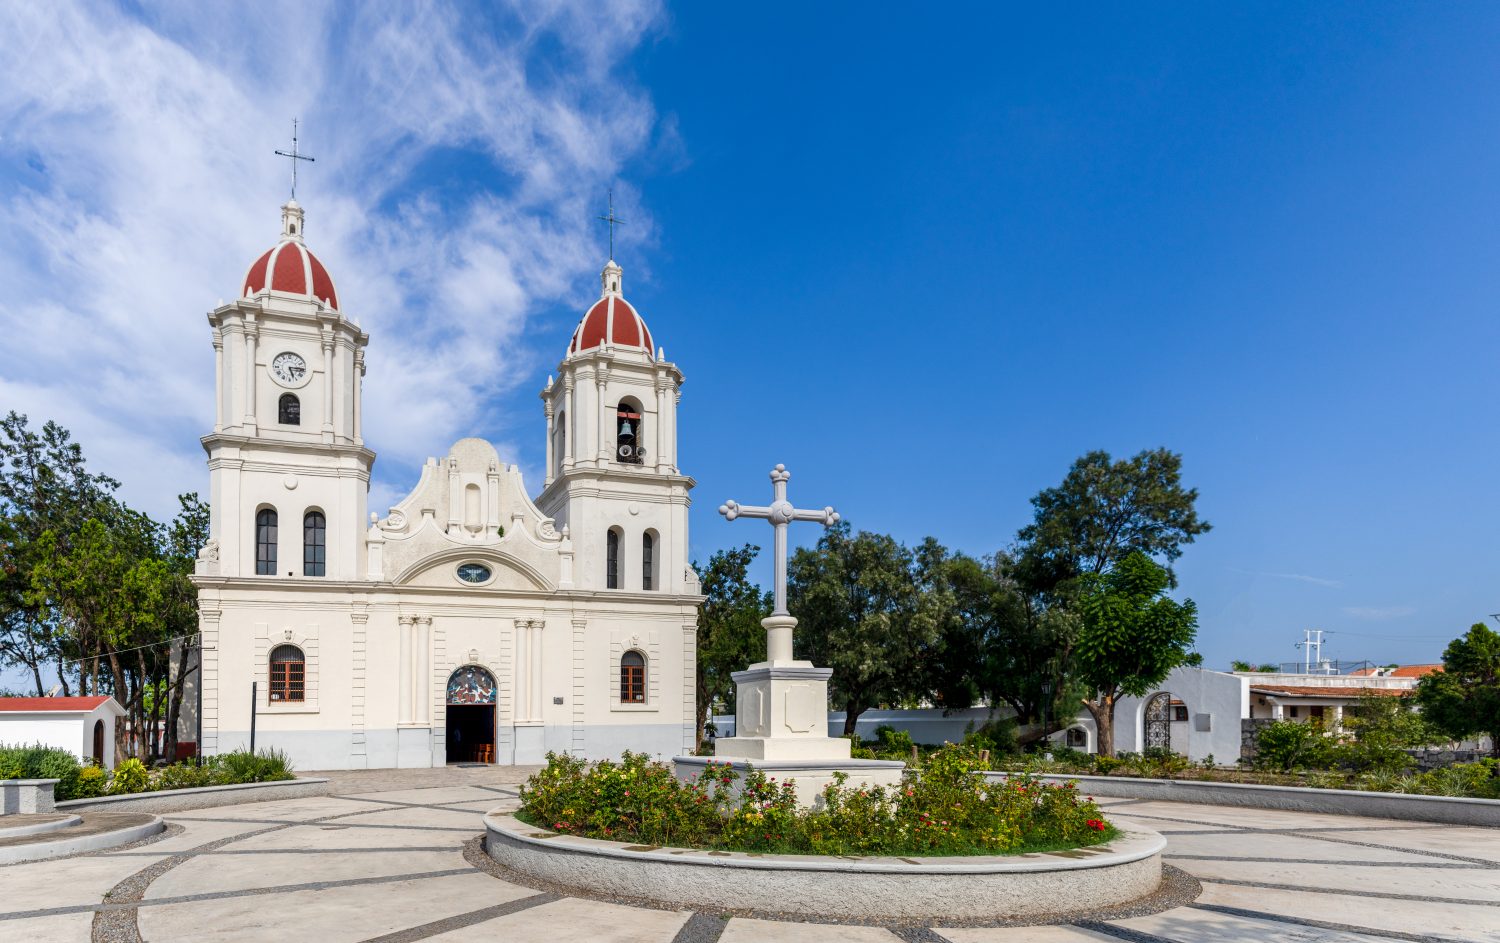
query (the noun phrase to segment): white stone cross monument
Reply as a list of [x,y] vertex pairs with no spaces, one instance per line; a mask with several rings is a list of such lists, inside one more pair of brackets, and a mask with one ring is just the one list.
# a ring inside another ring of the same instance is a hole
[[[774,527],[774,610],[762,623],[767,632],[767,660],[731,675],[736,684],[736,736],[716,740],[714,760],[740,765],[748,762],[776,779],[795,778],[800,799],[811,804],[837,771],[847,774],[851,783],[892,784],[900,781],[903,762],[851,759],[851,742],[845,738],[828,736],[828,680],[833,670],[793,659],[793,631],[797,621],[787,610],[787,526],[794,521],[818,522],[830,527],[840,519],[832,507],[814,511],[797,509],[785,498],[790,473],[779,463],[770,474],[775,495],[770,507],[744,506],[729,500],[718,511],[730,521],[740,517],[768,520]],[[705,759],[684,757],[676,758],[679,775],[701,767]]]

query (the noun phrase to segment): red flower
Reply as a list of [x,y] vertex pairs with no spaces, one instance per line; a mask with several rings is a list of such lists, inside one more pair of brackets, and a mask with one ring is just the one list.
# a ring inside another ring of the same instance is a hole
[[1105,830],[1107,826],[1103,821],[1096,819],[1088,819],[1085,824],[1090,828],[1097,831],[1101,831]]

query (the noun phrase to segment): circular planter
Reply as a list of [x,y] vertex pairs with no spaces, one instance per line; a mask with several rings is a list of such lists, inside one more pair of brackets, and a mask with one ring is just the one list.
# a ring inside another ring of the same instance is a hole
[[577,837],[530,826],[507,814],[494,811],[486,816],[486,852],[501,865],[532,878],[595,892],[700,908],[761,911],[887,920],[913,919],[1027,917],[1086,911],[1127,903],[1156,891],[1161,881],[1161,853],[1167,842],[1158,833],[1134,826],[1109,844],[1056,852],[1000,856],[910,858],[773,855],[635,845]]

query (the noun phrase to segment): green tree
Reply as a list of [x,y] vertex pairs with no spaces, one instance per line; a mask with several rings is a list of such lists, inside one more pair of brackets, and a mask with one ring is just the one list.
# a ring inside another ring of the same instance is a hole
[[701,747],[706,722],[713,704],[718,700],[732,709],[735,692],[731,674],[766,658],[766,634],[760,623],[772,611],[768,598],[747,576],[747,570],[760,549],[748,544],[742,547],[714,552],[706,566],[694,565],[700,576],[704,599],[697,620],[696,746]]
[[37,697],[46,693],[43,671],[51,667],[57,672],[65,695],[71,694],[66,660],[79,654],[59,631],[58,613],[32,595],[33,570],[46,559],[40,540],[48,530],[60,536],[64,547],[72,535],[109,500],[118,483],[111,478],[89,472],[81,448],[61,425],[48,421],[38,433],[32,429],[26,416],[11,411],[0,423],[0,664],[24,668],[31,675]]
[[1182,553],[1182,547],[1211,529],[1196,513],[1197,490],[1184,488],[1181,482],[1181,456],[1164,448],[1143,451],[1129,460],[1112,461],[1107,451],[1093,451],[1076,460],[1060,486],[1042,491],[1032,499],[1035,520],[1020,531],[1019,574],[1031,590],[1047,593],[1085,574],[1105,573],[1134,551],[1161,560],[1167,567],[1169,586],[1176,586],[1170,566]]
[[951,604],[935,654],[929,661],[935,702],[946,708],[965,708],[982,701],[993,707],[1008,706],[1015,712],[1019,743],[1031,742],[1067,725],[1081,707],[1081,690],[1066,676],[1067,655],[1077,631],[1077,616],[1064,605],[1050,605],[1037,596],[1026,592],[1016,577],[1014,560],[1002,553],[980,561],[959,553],[946,559],[943,578]]
[[1427,721],[1452,739],[1465,739],[1479,734],[1491,737],[1493,755],[1500,759],[1500,636],[1483,624],[1475,623],[1465,635],[1449,643],[1443,655],[1443,670],[1423,677],[1419,682],[1416,695]]
[[1095,720],[1100,754],[1114,755],[1114,712],[1120,696],[1143,696],[1176,668],[1193,662],[1197,623],[1196,606],[1190,599],[1179,603],[1166,595],[1171,579],[1166,569],[1138,550],[1125,556],[1107,573],[1085,575],[1078,605],[1080,624],[1073,656],[1073,675],[1089,692],[1083,702]]
[[940,638],[942,621],[951,603],[932,564],[940,555],[935,544],[925,546],[919,555],[888,536],[862,532],[853,537],[846,521],[826,530],[814,549],[800,549],[788,562],[789,610],[799,619],[796,636],[803,657],[832,669],[831,696],[846,710],[845,735],[854,733],[859,715],[871,707],[925,697],[928,693],[925,662]]
[[1440,738],[1423,715],[1407,697],[1367,696],[1361,698],[1358,705],[1344,709],[1342,726],[1354,735],[1354,740],[1341,750],[1343,760],[1356,770],[1400,770],[1412,765],[1412,758],[1405,750],[1426,745]]

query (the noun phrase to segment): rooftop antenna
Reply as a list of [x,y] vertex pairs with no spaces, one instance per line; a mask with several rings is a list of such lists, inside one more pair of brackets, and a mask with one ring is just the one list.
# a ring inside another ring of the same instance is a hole
[[297,131],[298,119],[293,118],[293,126],[292,145],[290,153],[275,149],[275,155],[291,158],[292,164],[292,188],[291,192],[292,200],[295,200],[295,195],[297,179],[298,161],[314,162],[315,158],[300,153],[298,149],[298,136]]
[[1304,651],[1304,674],[1311,674],[1313,665],[1318,665],[1320,670],[1324,670],[1321,652],[1323,641],[1324,630],[1314,629],[1304,629],[1304,640],[1296,644],[1296,647]]
[[612,188],[609,191],[609,209],[607,215],[596,218],[607,223],[609,227],[609,257],[611,261],[614,257],[613,242],[613,234],[615,226],[624,223],[624,221],[615,217],[613,209]]

